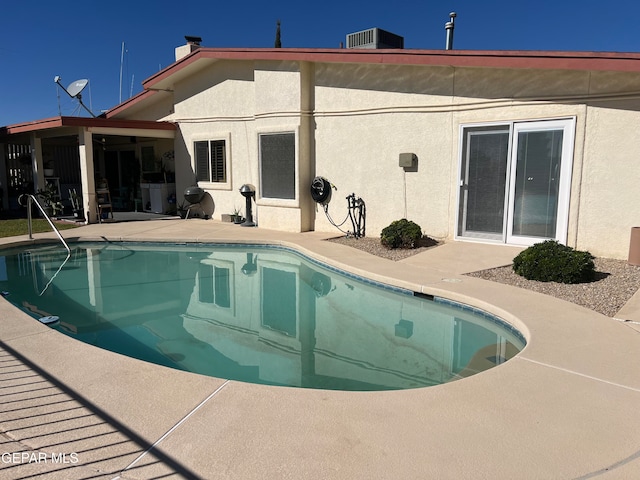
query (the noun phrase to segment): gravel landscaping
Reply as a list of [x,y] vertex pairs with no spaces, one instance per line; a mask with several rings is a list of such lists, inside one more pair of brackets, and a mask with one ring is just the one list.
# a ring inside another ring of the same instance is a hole
[[556,297],[585,307],[610,317],[614,317],[619,310],[640,289],[640,267],[628,265],[626,261],[600,258],[596,258],[594,262],[596,269],[596,280],[588,283],[574,284],[563,284],[552,282],[543,282],[528,280],[514,273],[510,266],[474,272],[467,275],[531,290]]
[[[559,298],[585,307],[610,317],[614,317],[619,310],[640,288],[640,267],[628,265],[627,261],[599,258],[594,261],[597,273],[596,280],[592,282],[572,285],[549,282],[541,282],[528,280],[514,273],[511,266],[502,267],[470,273],[467,275],[492,281],[527,289]],[[403,259],[424,251],[437,245],[436,241],[426,238],[417,249],[400,249],[390,250],[381,245],[379,238],[356,238],[339,237],[329,241],[353,247],[381,257],[396,261]]]
[[365,237],[357,239],[353,237],[343,237],[332,238],[328,241],[345,245],[362,250],[374,255],[395,261],[401,260],[422,252],[437,245],[438,242],[425,236],[418,247],[414,249],[388,249],[382,245],[379,237]]

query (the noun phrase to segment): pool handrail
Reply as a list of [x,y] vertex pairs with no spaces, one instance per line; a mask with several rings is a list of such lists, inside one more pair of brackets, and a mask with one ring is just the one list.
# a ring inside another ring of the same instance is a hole
[[[33,235],[31,206],[34,201],[40,211],[60,240],[64,246],[70,256],[71,251],[68,245],[62,236],[59,231],[38,201],[36,197],[32,194],[23,194],[23,196],[27,196],[27,206],[28,228],[29,239],[33,240]],[[22,204],[20,201],[19,199],[19,203]]]
[[[34,195],[30,194],[23,194],[27,196],[27,207],[28,229],[29,239],[33,239],[32,217],[31,208],[32,204],[34,201],[40,211],[62,243],[67,251],[67,255],[65,259],[51,278],[42,291],[41,290],[37,295],[42,296],[70,258],[71,254],[70,248],[62,236],[59,231],[38,201]],[[36,276],[34,275],[35,288],[37,292],[38,288]],[[21,205],[22,196],[18,200]]]

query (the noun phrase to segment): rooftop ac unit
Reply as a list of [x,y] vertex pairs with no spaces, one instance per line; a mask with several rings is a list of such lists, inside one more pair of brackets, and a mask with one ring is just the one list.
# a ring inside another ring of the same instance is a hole
[[347,48],[372,49],[404,49],[404,38],[390,32],[377,28],[372,28],[370,29],[353,33],[347,35],[346,40]]

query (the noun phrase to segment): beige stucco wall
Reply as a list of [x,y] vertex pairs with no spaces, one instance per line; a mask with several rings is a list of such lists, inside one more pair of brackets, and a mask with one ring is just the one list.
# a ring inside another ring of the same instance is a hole
[[[588,86],[588,74],[571,72],[568,78],[547,72],[537,74],[526,71],[491,71],[486,75],[477,69],[459,69],[393,66],[393,75],[386,76],[385,66],[372,65],[353,68],[351,74],[363,79],[360,85],[354,77],[346,81],[342,66],[331,65],[316,68],[316,124],[317,174],[327,177],[338,189],[329,208],[334,220],[342,220],[347,212],[344,197],[353,191],[365,200],[367,207],[367,235],[376,237],[391,221],[406,217],[418,223],[426,234],[439,239],[452,239],[455,235],[458,196],[460,125],[576,117],[577,123],[576,139],[583,138],[585,108],[574,100],[562,104],[547,100],[572,91],[574,95]],[[398,167],[399,153],[415,153],[418,159],[418,168],[413,171]],[[336,230],[323,215],[317,215],[316,230]],[[582,154],[582,141],[577,141],[573,167],[580,169]],[[571,209],[570,216],[569,241],[575,234],[575,213]],[[501,92],[508,94],[511,98],[501,98]],[[422,77],[420,71],[432,72]]]
[[[261,227],[295,231],[316,230],[340,233],[310,200],[309,185],[314,175],[324,176],[336,186],[328,213],[339,223],[347,216],[346,196],[353,193],[365,200],[367,236],[377,236],[391,221],[406,217],[418,223],[426,234],[439,239],[452,239],[456,236],[461,125],[551,119],[574,118],[576,122],[567,244],[604,256],[626,258],[630,227],[640,225],[640,213],[629,205],[639,205],[637,155],[640,150],[640,136],[636,133],[639,117],[640,78],[635,74],[606,72],[514,70],[383,65],[316,64],[289,62],[218,61],[196,76],[175,85],[175,111],[170,117],[180,125],[176,142],[177,192],[193,183],[193,141],[224,138],[228,143],[230,181],[225,184],[201,184],[214,197],[214,219],[245,204],[237,189],[249,182],[259,190],[253,214]],[[296,132],[296,201],[264,199],[260,194],[259,133]],[[400,153],[414,153],[419,160],[416,170],[398,167]]]
[[[425,232],[440,238],[447,237],[451,166],[448,161],[451,156],[451,104],[453,70],[449,68],[435,68],[427,69],[411,66],[346,65],[318,65],[316,69],[315,115],[316,121],[316,174],[328,178],[336,187],[328,211],[333,220],[340,224],[348,213],[346,196],[353,193],[364,200],[366,207],[366,235],[375,236],[393,220],[405,217],[418,222]],[[399,166],[399,153],[414,153],[418,159],[418,170],[408,171]],[[320,210],[316,217],[316,230],[339,232]],[[347,220],[342,230],[352,230],[351,222]]]
[[[213,217],[218,219],[238,208],[245,212],[245,199],[238,191],[243,184],[252,184],[256,189],[256,200],[253,206],[254,221],[259,221],[261,226],[283,230],[298,231],[311,229],[307,206],[304,213],[301,209],[300,180],[308,181],[310,156],[307,149],[304,155],[299,148],[296,162],[296,175],[297,199],[285,201],[262,198],[260,190],[259,134],[295,132],[297,146],[308,137],[308,130],[300,132],[301,116],[301,78],[300,67],[297,63],[285,62],[246,62],[220,61],[205,70],[197,76],[175,85],[176,105],[174,119],[181,127],[176,149],[177,179],[177,191],[181,192],[195,181],[193,141],[225,139],[227,143],[228,165],[228,181],[224,184],[205,182],[198,183],[212,196],[214,205]],[[302,145],[308,145],[308,139]]]
[[585,139],[585,160],[580,201],[577,247],[586,250],[597,256],[607,256],[617,258],[627,258],[628,253],[631,227],[640,226],[640,136],[638,129],[640,122],[640,101],[635,100],[601,102],[588,108],[588,118]]
[[120,118],[124,118],[140,120],[159,121],[171,121],[174,110],[174,99],[171,92],[161,91],[154,94],[152,101],[132,105],[123,113],[117,116]]
[[242,183],[253,183],[257,178],[253,166],[247,159],[254,157],[256,149],[247,126],[252,124],[254,109],[253,101],[255,86],[253,79],[253,67],[252,63],[232,62],[218,62],[197,75],[175,85],[175,112],[173,118],[180,126],[176,141],[176,188],[179,195],[187,187],[195,184],[195,167],[193,151],[194,141],[213,140],[224,140],[228,143],[227,150],[229,168],[227,172],[228,180],[227,184],[203,183],[199,184],[211,195],[213,202],[213,217],[219,219],[221,214],[228,213],[244,205],[244,198],[237,192]]

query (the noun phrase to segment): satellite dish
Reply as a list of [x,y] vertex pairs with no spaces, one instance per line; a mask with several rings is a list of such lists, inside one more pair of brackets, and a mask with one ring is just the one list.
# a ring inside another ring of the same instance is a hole
[[73,98],[79,96],[83,89],[87,86],[89,80],[85,79],[81,79],[72,83],[68,86],[66,90],[69,95]]
[[95,115],[86,107],[82,101],[82,97],[81,92],[87,85],[89,81],[86,79],[81,79],[73,82],[66,88],[60,83],[61,77],[56,75],[54,78],[54,82],[72,98],[77,99],[81,107],[82,107],[95,118]]

